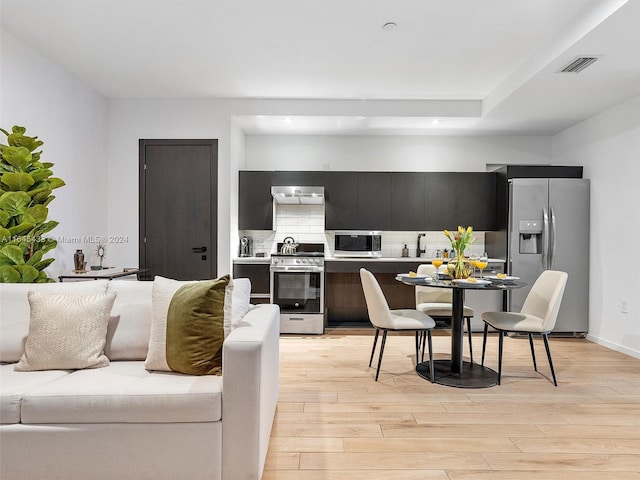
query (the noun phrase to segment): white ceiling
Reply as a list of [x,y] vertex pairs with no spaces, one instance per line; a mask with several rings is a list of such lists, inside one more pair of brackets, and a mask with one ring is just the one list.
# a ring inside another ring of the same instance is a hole
[[[490,133],[553,134],[640,92],[640,0],[322,0],[1,0],[0,18],[2,27],[35,48],[109,98],[162,97],[240,98],[387,101],[384,115],[363,107],[362,112],[309,115],[238,115],[235,119],[247,133],[405,133],[409,134]],[[438,102],[422,102],[422,110],[405,114],[400,100],[456,100],[479,106],[471,117],[431,107]],[[601,55],[600,59],[581,74],[556,74],[558,69],[579,55]],[[388,21],[398,25],[393,31],[381,28]]]

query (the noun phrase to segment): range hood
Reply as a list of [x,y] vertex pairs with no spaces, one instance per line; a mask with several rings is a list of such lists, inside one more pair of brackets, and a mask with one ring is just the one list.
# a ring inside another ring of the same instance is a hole
[[324,186],[271,186],[271,193],[276,203],[280,204],[301,205],[320,205],[324,204]]

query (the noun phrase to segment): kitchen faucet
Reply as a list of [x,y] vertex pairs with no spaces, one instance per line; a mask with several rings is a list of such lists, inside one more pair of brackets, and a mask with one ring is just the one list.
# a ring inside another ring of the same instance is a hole
[[420,241],[421,237],[425,237],[427,235],[424,233],[419,233],[417,237],[417,251],[416,256],[419,258],[422,253],[426,253],[426,249],[421,249],[420,246]]

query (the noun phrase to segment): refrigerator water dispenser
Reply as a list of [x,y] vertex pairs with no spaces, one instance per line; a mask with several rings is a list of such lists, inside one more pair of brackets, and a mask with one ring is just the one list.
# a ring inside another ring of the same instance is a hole
[[542,221],[538,220],[520,220],[518,225],[519,229],[519,254],[542,254],[542,236],[543,232]]

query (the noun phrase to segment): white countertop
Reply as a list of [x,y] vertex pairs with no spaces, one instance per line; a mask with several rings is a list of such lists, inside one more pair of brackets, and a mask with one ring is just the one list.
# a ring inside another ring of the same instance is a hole
[[[406,257],[382,257],[378,258],[356,257],[327,257],[325,257],[325,262],[403,262],[418,263],[422,262],[427,263],[431,263],[432,259],[428,258]],[[232,262],[239,264],[270,264],[270,256],[265,257],[246,257],[234,258]],[[505,263],[505,259],[497,259],[491,258],[488,260],[489,264],[501,263]]]

